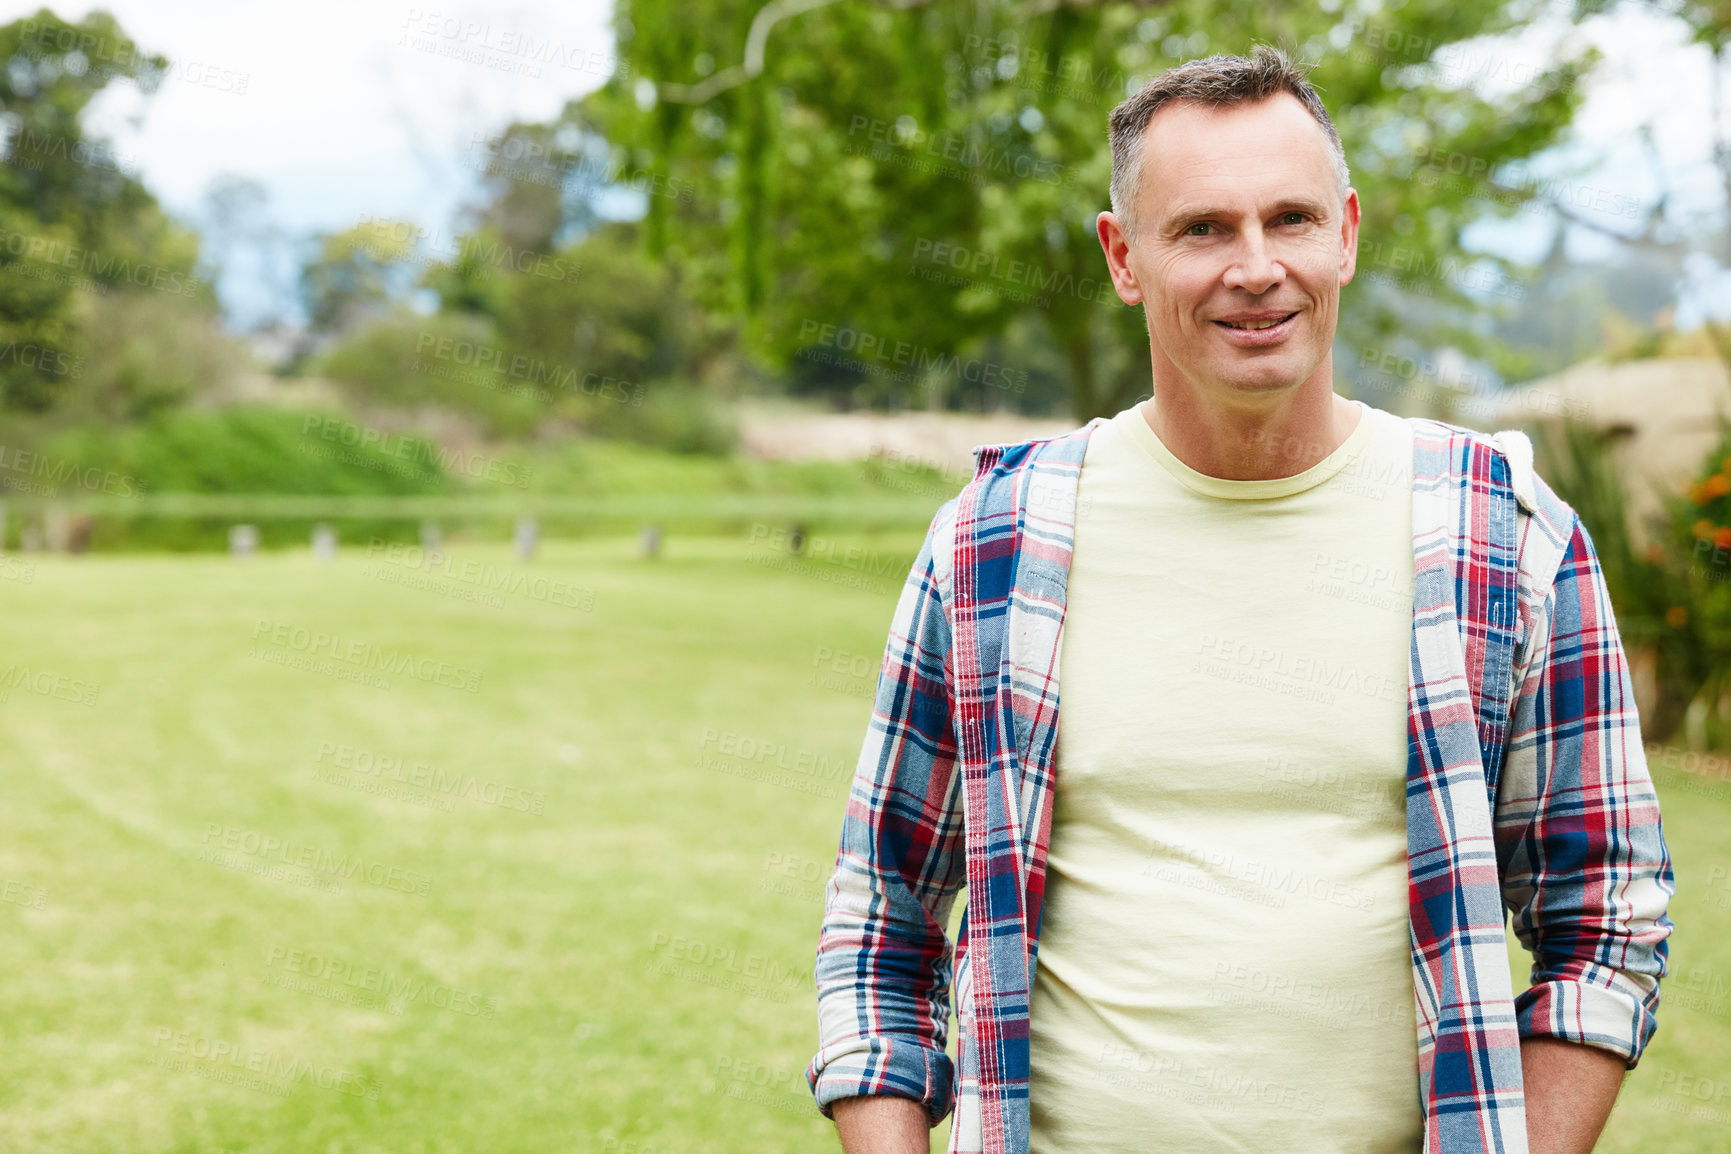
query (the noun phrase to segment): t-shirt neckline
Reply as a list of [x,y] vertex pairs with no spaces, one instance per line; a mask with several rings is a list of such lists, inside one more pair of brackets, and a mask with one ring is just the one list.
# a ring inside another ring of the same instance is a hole
[[1363,401],[1353,400],[1363,410],[1354,428],[1340,446],[1308,469],[1286,477],[1247,480],[1215,477],[1192,468],[1174,455],[1157,436],[1141,412],[1140,401],[1122,411],[1114,419],[1143,449],[1171,475],[1187,488],[1207,496],[1230,499],[1268,499],[1296,494],[1324,482],[1342,470],[1367,444],[1371,436],[1373,409]]

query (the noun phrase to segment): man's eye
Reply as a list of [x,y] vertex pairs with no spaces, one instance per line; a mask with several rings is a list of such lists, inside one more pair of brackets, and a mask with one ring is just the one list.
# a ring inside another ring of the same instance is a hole
[[1187,227],[1187,235],[1202,235],[1191,231],[1199,228],[1204,229],[1212,227],[1205,222],[1198,222]]
[[1301,223],[1308,218],[1306,213],[1297,210],[1293,210],[1283,214],[1283,218],[1289,218],[1298,217],[1297,221],[1288,220],[1288,223]]

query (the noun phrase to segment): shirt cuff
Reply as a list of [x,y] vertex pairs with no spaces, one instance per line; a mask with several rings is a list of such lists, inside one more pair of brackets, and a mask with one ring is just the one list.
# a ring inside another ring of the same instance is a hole
[[953,1063],[948,1054],[914,1038],[887,1035],[856,1038],[853,1044],[817,1055],[805,1073],[821,1114],[833,1119],[832,1104],[843,1098],[868,1095],[904,1096],[925,1106],[930,1125],[935,1126],[951,1112]]
[[[1553,979],[1536,984],[1515,998],[1519,1037],[1550,1037],[1611,1051],[1624,1058],[1627,1069],[1635,1068],[1656,1027],[1656,1018],[1647,1000],[1628,990],[1575,980]],[[1657,1005],[1656,984],[1652,1004]]]

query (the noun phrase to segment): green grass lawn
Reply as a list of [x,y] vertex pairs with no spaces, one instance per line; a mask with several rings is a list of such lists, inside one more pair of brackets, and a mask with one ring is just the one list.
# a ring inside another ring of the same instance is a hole
[[[918,533],[854,538],[813,567],[743,538],[673,538],[652,563],[628,539],[552,543],[527,567],[499,546],[452,543],[449,568],[438,577],[355,549],[324,565],[305,554],[38,558],[28,580],[0,565],[1,690],[0,962],[10,990],[0,1050],[0,1150],[26,1152],[587,1152],[804,1152],[835,1149],[832,1125],[817,1116],[802,1075],[816,1043],[810,972],[828,870],[890,612]],[[1719,1151],[1731,1146],[1731,1125],[1687,1113],[1715,1105],[1690,1078],[1731,1080],[1731,889],[1726,880],[1731,781],[1667,796],[1666,820],[1679,872],[1675,973],[1705,975],[1693,994],[1671,984],[1655,1044],[1628,1082],[1602,1151]]]

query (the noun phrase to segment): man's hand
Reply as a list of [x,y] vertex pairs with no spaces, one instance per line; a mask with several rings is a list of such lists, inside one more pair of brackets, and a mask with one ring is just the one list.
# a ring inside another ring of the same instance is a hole
[[844,1154],[930,1154],[930,1127],[924,1105],[911,1099],[889,1095],[866,1095],[837,1100],[831,1107]]
[[1520,1044],[1530,1154],[1590,1154],[1612,1108],[1626,1070],[1624,1059],[1609,1051],[1549,1037],[1524,1038]]

